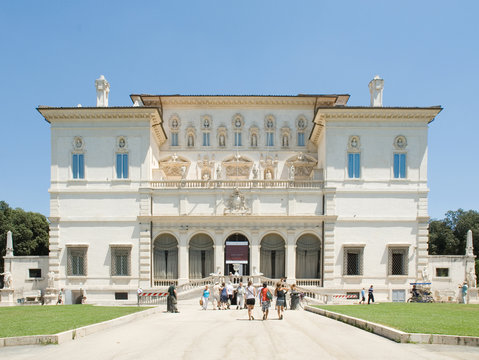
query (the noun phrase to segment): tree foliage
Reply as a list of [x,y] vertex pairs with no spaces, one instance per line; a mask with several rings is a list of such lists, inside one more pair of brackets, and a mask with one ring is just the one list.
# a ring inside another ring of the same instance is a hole
[[3,258],[6,252],[6,246],[7,232],[12,231],[14,250],[14,254],[19,256],[32,255],[48,255],[49,237],[49,225],[46,217],[41,214],[32,212],[27,212],[19,208],[13,209],[4,201],[0,201],[0,272],[3,272]]
[[467,231],[472,229],[473,237],[474,254],[479,255],[479,212],[472,210],[465,211],[461,208],[456,211],[449,211],[445,214],[445,218],[441,220],[432,220],[429,225],[429,253],[433,255],[464,255],[466,250]]

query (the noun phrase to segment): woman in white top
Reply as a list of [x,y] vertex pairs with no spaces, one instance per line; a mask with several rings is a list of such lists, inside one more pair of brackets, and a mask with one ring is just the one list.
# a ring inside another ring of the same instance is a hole
[[242,282],[240,282],[239,285],[236,290],[237,294],[237,299],[236,304],[237,302],[237,309],[243,309],[244,307],[244,299],[245,289],[243,286]]
[[254,318],[252,315],[252,311],[254,307],[255,303],[255,297],[257,296],[257,292],[255,287],[253,286],[251,281],[248,281],[248,285],[246,289],[246,303],[248,310],[248,314],[249,320],[254,320]]

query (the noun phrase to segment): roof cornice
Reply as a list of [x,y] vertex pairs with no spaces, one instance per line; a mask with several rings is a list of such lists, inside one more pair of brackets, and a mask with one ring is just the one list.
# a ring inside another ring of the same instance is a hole
[[215,107],[279,107],[283,106],[296,107],[305,107],[309,108],[317,106],[326,106],[345,105],[349,99],[349,95],[309,95],[287,96],[228,95],[215,96],[211,95],[185,96],[176,95],[131,95],[132,100],[140,99],[145,106],[172,107],[196,107],[200,106]]
[[53,121],[96,119],[106,120],[125,119],[131,118],[133,119],[152,118],[160,116],[158,109],[155,107],[51,107],[39,106],[37,109],[47,122],[51,123]]
[[443,108],[439,106],[431,107],[355,107],[346,106],[348,107],[338,107],[318,108],[313,120],[313,128],[309,138],[313,143],[317,144],[320,136],[325,126],[326,122],[343,121],[345,120],[358,122],[385,121],[420,122],[431,123]]
[[48,123],[58,122],[92,121],[98,120],[103,121],[128,120],[149,120],[158,145],[161,146],[167,139],[163,126],[163,121],[158,108],[154,107],[56,107],[49,107],[39,106],[37,109]]
[[352,107],[348,106],[339,108],[335,107],[323,108],[318,109],[315,119],[318,118],[324,118],[325,120],[340,119],[375,120],[396,119],[414,121],[422,121],[426,120],[430,122],[442,111],[442,107]]

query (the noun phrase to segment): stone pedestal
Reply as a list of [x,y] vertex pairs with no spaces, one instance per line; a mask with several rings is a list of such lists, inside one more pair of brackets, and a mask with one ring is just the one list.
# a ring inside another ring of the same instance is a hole
[[479,303],[479,299],[478,288],[470,288],[468,291],[467,299],[467,303],[472,304],[477,304]]
[[47,288],[45,291],[44,300],[44,304],[47,305],[54,305],[57,303],[58,297],[58,290],[54,288]]
[[15,305],[14,298],[14,289],[0,289],[0,305],[5,306],[11,306]]

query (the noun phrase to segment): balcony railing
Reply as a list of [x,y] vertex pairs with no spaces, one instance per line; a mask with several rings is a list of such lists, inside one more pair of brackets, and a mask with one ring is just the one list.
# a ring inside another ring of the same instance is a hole
[[283,189],[321,189],[323,186],[323,181],[315,180],[162,180],[160,181],[151,181],[150,184],[152,188],[159,189],[178,189],[183,188],[206,189],[231,189],[235,188],[246,189],[276,188]]

